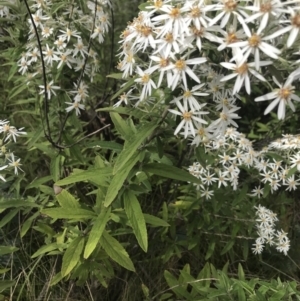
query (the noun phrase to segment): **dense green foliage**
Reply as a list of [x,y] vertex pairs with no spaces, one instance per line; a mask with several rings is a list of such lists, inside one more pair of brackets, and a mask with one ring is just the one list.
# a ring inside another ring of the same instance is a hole
[[[21,161],[22,170],[18,174],[2,173],[6,180],[0,182],[1,191],[0,206],[1,213],[0,226],[2,237],[0,245],[0,300],[127,300],[132,301],[139,300],[258,300],[300,300],[299,252],[300,236],[298,190],[288,191],[281,189],[273,192],[268,184],[261,197],[251,196],[251,192],[261,181],[260,172],[252,166],[242,165],[237,188],[215,184],[213,198],[205,198],[198,188],[203,184],[201,179],[192,175],[190,167],[196,162],[217,172],[221,169],[220,156],[225,152],[231,156],[235,154],[234,142],[216,150],[206,144],[193,145],[181,135],[173,135],[179,120],[168,114],[172,99],[179,95],[179,88],[174,90],[164,87],[155,90],[151,96],[161,100],[150,106],[143,103],[139,106],[113,106],[116,101],[133,86],[135,77],[123,78],[117,67],[118,63],[119,37],[130,21],[139,14],[139,1],[112,1],[112,9],[102,1],[112,24],[104,36],[103,44],[92,38],[94,10],[88,7],[87,1],[55,0],[45,9],[57,36],[68,26],[80,33],[88,56],[83,60],[72,57],[73,68],[58,67],[58,60],[44,67],[39,64],[30,66],[31,70],[24,75],[20,69],[20,60],[31,43],[37,43],[35,28],[30,32],[28,7],[34,13],[32,4],[39,3],[47,5],[48,1],[30,1],[17,1],[0,1],[11,13],[1,17],[0,39],[1,85],[0,120],[7,120],[17,128],[24,128],[27,134],[20,136],[10,149]],[[277,120],[277,115],[263,116],[264,105],[255,106],[246,92],[240,99],[243,119],[239,120],[239,131],[245,134],[242,138],[256,139],[258,149],[283,133],[298,134],[298,106],[295,114],[288,114],[285,120]],[[257,237],[255,209],[260,203],[278,214],[278,227],[289,233],[291,247],[287,256],[268,246],[259,256],[250,250]],[[85,110],[77,112],[75,107],[68,112],[65,103],[73,105],[71,94],[85,98]],[[289,154],[275,150],[263,154],[267,159],[281,161],[289,165]],[[41,92],[52,79],[60,88],[48,94]],[[268,85],[255,87],[255,97],[268,93]],[[79,92],[81,82],[88,86],[88,96],[82,96]],[[84,66],[75,71],[75,65],[81,63],[88,64],[91,72],[86,74]],[[218,58],[213,51],[206,54],[217,63]],[[296,168],[290,168],[288,177],[298,172]],[[44,50],[48,43],[41,38],[40,42]],[[72,43],[77,43],[75,37],[71,36]]]

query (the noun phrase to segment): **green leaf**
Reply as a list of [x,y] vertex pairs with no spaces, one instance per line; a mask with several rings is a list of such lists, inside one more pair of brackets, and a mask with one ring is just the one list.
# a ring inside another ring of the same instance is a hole
[[140,11],[148,11],[151,9],[147,9],[145,8],[151,5],[152,5],[154,4],[150,2],[146,2],[141,4],[138,6],[138,7]]
[[143,214],[144,216],[145,221],[146,223],[151,225],[153,226],[168,227],[171,225],[169,224],[164,220],[152,215],[147,214]]
[[208,247],[207,252],[205,256],[205,260],[207,260],[211,257],[213,253],[215,248],[215,244],[217,243],[214,242],[210,242],[209,246]]
[[287,174],[287,178],[288,178],[295,174],[298,170],[297,166],[295,166],[289,170]]
[[118,263],[118,264],[131,271],[135,271],[134,265],[133,264],[128,254],[122,245],[114,238],[110,235],[104,230],[101,239],[100,237],[100,242],[102,247],[110,258],[114,261]]
[[[123,73],[112,73],[114,74],[110,74],[105,77],[117,79],[122,79],[123,77]],[[125,78],[124,80],[126,80]]]
[[1,201],[0,204],[0,209],[5,209],[13,207],[39,207],[41,206],[35,203],[29,202],[24,200],[20,201],[16,200],[10,200],[8,201]]
[[20,94],[25,90],[28,89],[28,85],[27,85],[24,83],[22,83],[22,84],[18,86],[13,88],[10,92],[9,95],[10,93],[9,98],[10,100],[16,96]]
[[186,182],[190,182],[198,184],[199,184],[203,183],[198,179],[189,173],[185,171],[174,166],[167,165],[162,163],[151,163],[144,166],[143,167],[143,171],[145,172],[152,173],[159,176],[165,177],[171,179],[178,180]]
[[52,286],[58,283],[59,282],[63,279],[63,277],[60,271],[59,273],[58,273],[51,279],[50,286]]
[[84,245],[84,238],[82,237],[77,237],[71,242],[65,252],[62,260],[62,264],[61,275],[64,277],[70,273],[75,267],[79,261],[80,260],[80,256],[82,252]]
[[84,258],[86,259],[89,257],[96,247],[101,237],[106,225],[109,220],[111,211],[111,208],[102,207],[101,213],[98,216],[95,220],[92,228],[90,233],[89,234],[88,239],[84,252]]
[[148,246],[148,239],[146,225],[142,210],[141,209],[140,204],[135,195],[130,191],[126,191],[124,194],[124,203],[125,211],[134,233],[138,242],[140,246],[144,251],[145,252],[147,252]]
[[7,289],[15,285],[16,281],[5,280],[1,280],[0,283],[0,292],[2,292]]
[[227,242],[227,243],[221,252],[220,255],[222,255],[228,252],[233,246],[235,242],[234,240],[231,240]]
[[73,174],[72,174],[66,178],[58,181],[58,182],[54,183],[59,186],[62,186],[75,183],[78,182],[92,180],[99,180],[99,178],[104,178],[104,179],[112,174],[112,169],[109,167],[105,167],[107,168],[102,168],[86,170],[80,170],[80,171]]
[[0,221],[0,228],[1,228],[7,224],[20,210],[21,209],[16,209],[9,211]]
[[56,156],[51,158],[50,169],[50,173],[54,182],[58,181],[60,177],[60,166],[61,158],[63,158],[59,155]]
[[41,213],[50,216],[51,218],[60,219],[74,219],[78,220],[83,219],[90,219],[96,216],[95,212],[89,210],[77,208],[48,208],[50,209],[45,209],[41,210]]
[[182,298],[183,296],[185,299],[186,300],[191,300],[190,297],[191,297],[187,290],[182,287],[181,286],[178,281],[170,272],[166,271],[164,271],[164,276],[171,290],[176,293],[177,296]]
[[238,276],[239,280],[245,280],[245,273],[244,273],[242,265],[239,263],[238,266]]
[[97,148],[97,147],[101,149],[107,149],[112,150],[116,152],[120,152],[123,148],[123,145],[120,144],[113,141],[93,141],[85,144],[85,147],[88,148]]
[[44,223],[38,221],[37,224],[37,226],[34,226],[33,229],[34,229],[49,236],[49,237],[53,237],[56,233],[50,226]]
[[68,191],[63,189],[60,193],[56,195],[56,198],[59,203],[61,207],[70,208],[79,208],[80,206],[78,202]]
[[18,250],[19,250],[19,248],[12,246],[0,246],[0,256],[7,254],[10,254]]
[[145,125],[141,127],[135,135],[129,140],[125,142],[124,148],[122,152],[120,154],[117,159],[114,167],[113,174],[115,174],[123,168],[130,159],[131,157],[135,155],[135,153],[140,146],[143,141],[152,133],[157,126],[157,125],[156,121],[155,123],[150,123]]
[[38,178],[29,184],[26,188],[27,189],[40,187],[39,186],[47,182],[52,181],[52,176],[44,176],[46,177]]
[[131,157],[129,161],[126,164],[123,169],[116,174],[111,181],[110,185],[107,192],[104,203],[104,206],[107,207],[113,202],[119,191],[123,185],[129,173],[132,169],[133,167],[139,159],[139,155],[137,152],[135,155]]
[[114,124],[115,128],[120,135],[124,140],[129,140],[132,136],[134,134],[132,130],[128,124],[126,122],[127,116],[126,119],[124,119],[119,114],[115,112],[111,112],[110,115],[111,118]]
[[52,244],[48,244],[43,246],[36,251],[31,257],[32,258],[34,258],[46,253],[50,252],[54,250],[57,250],[58,248],[58,244],[56,243],[50,243]]
[[40,212],[38,211],[25,221],[22,226],[20,233],[20,236],[21,238],[24,237],[27,232],[31,227],[32,223],[36,217],[40,215]]

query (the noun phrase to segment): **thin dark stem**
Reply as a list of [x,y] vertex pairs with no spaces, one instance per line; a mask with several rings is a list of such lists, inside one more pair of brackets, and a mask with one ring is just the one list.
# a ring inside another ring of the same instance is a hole
[[30,18],[32,23],[33,28],[36,36],[39,50],[41,58],[42,68],[43,79],[44,91],[44,107],[45,113],[44,111],[46,123],[48,134],[45,130],[43,120],[42,122],[45,136],[52,145],[56,146],[51,136],[50,125],[48,116],[49,110],[49,102],[47,92],[47,82],[46,69],[43,55],[41,42],[39,36],[38,31],[31,13],[27,0],[24,1],[24,2]]

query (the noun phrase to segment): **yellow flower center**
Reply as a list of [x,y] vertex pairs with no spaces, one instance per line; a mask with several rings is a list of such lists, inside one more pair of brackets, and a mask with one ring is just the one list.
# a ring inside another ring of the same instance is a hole
[[141,79],[143,83],[143,84],[147,84],[149,82],[150,78],[148,74],[144,74]]
[[184,120],[185,119],[186,121],[190,121],[193,115],[193,113],[191,112],[184,112],[182,115]]
[[261,40],[260,36],[256,34],[253,34],[248,40],[249,45],[252,47],[256,47],[260,44]]
[[205,137],[205,132],[203,128],[199,128],[201,129],[198,129],[197,134],[198,132],[198,135],[203,137],[204,135]]
[[237,2],[236,2],[233,0],[228,0],[230,1],[226,1],[224,4],[225,8],[226,11],[230,11],[230,12],[235,10],[237,6]]
[[200,16],[201,14],[201,9],[200,11],[199,7],[193,7],[191,10],[190,14],[192,18],[196,18]]
[[243,64],[239,67],[236,68],[236,72],[240,75],[247,73],[248,69],[248,65],[245,63]]
[[225,98],[222,100],[224,105],[227,106],[228,106],[229,102],[228,99]]
[[221,112],[220,114],[220,118],[225,121],[227,121],[228,117],[225,113]]
[[186,99],[187,98],[191,96],[192,96],[192,95],[191,91],[187,90],[186,90],[183,95]]
[[165,37],[165,39],[168,43],[172,43],[174,41],[173,36],[173,34],[171,33],[167,33]]
[[169,63],[168,59],[161,58],[160,60],[160,64],[159,62],[160,67],[166,67]]
[[163,2],[161,0],[157,0],[153,2],[155,3],[153,4],[156,9],[158,9],[162,7],[163,6]]
[[300,14],[297,14],[296,16],[291,19],[291,21],[292,25],[296,27],[300,27]]
[[51,57],[53,55],[53,51],[51,49],[47,51],[47,56]]
[[173,8],[169,14],[171,18],[175,19],[179,17],[180,15],[180,10],[177,6],[177,8]]
[[143,26],[142,26],[140,31],[141,31],[142,34],[147,37],[148,36],[152,33],[152,31],[151,27]]
[[291,89],[285,88],[283,88],[278,91],[278,95],[285,100],[287,100],[289,98],[292,93],[292,89],[290,88]]
[[262,3],[260,7],[260,11],[264,13],[267,13],[271,11],[272,9],[272,4],[269,2],[265,2],[267,3]]
[[204,30],[203,26],[199,31],[196,27],[192,27],[193,34],[198,37],[202,37],[204,33],[205,28]]
[[227,37],[226,39],[228,44],[234,43],[238,41],[238,39],[235,33],[228,33]]
[[7,124],[6,123],[3,127],[3,131],[6,132],[10,130],[10,126]]
[[177,61],[176,60],[175,66],[177,69],[181,71],[185,69],[186,65],[185,61],[181,59]]

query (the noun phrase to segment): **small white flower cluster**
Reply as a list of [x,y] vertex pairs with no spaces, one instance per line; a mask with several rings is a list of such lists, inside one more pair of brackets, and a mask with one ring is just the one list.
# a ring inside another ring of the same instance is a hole
[[229,183],[233,190],[237,189],[239,182],[240,166],[245,165],[249,167],[253,166],[258,154],[252,149],[252,143],[242,134],[238,132],[233,128],[227,128],[227,129],[224,135],[215,139],[205,143],[206,151],[211,154],[218,153],[218,157],[212,164],[208,164],[204,167],[198,161],[188,168],[189,172],[201,180],[203,184],[197,185],[197,189],[201,189],[201,195],[207,199],[210,199],[213,195],[215,189],[220,189],[222,186],[227,187]]
[[[216,137],[222,135],[228,126],[238,126],[234,120],[238,119],[236,100],[240,99],[238,93],[253,94],[252,87],[258,83],[274,82],[278,87],[271,92],[255,98],[258,102],[272,99],[264,114],[270,113],[278,104],[278,119],[284,119],[287,105],[295,112],[294,100],[299,103],[300,99],[296,94],[292,82],[300,76],[300,69],[291,70],[293,64],[284,60],[279,56],[286,57],[286,53],[293,53],[293,45],[300,33],[300,9],[291,1],[284,2],[279,0],[260,1],[215,0],[212,5],[203,0],[152,0],[127,27],[121,35],[120,61],[117,67],[125,78],[134,77],[134,83],[127,94],[123,94],[115,105],[127,104],[129,100],[135,101],[135,105],[151,103],[162,100],[154,95],[153,90],[169,88],[174,99],[170,102],[176,107],[169,112],[182,118],[174,133],[181,134],[186,138],[195,137],[198,130],[203,131],[207,137]],[[278,64],[286,64],[285,82],[269,75]],[[229,88],[225,87],[226,82],[230,83],[233,79],[235,80]],[[178,95],[175,89],[182,87],[182,93]],[[231,74],[223,75],[225,69],[231,70]],[[207,112],[216,113],[217,119]],[[212,61],[213,55],[219,63]],[[210,100],[216,101],[217,106]]]
[[256,220],[256,224],[258,237],[254,245],[253,246],[252,250],[254,254],[261,254],[264,248],[265,244],[271,246],[275,246],[277,251],[284,253],[286,255],[290,248],[290,241],[286,233],[282,230],[275,230],[275,224],[278,220],[277,215],[270,210],[263,206],[259,205],[255,207],[257,216]]
[[[283,138],[270,143],[267,147],[260,151],[254,150],[251,142],[242,134],[237,131],[233,128],[227,128],[225,134],[207,142],[204,144],[206,151],[212,155],[217,156],[212,164],[208,164],[204,167],[198,161],[189,167],[189,172],[193,175],[202,180],[202,185],[196,187],[201,190],[201,195],[207,199],[212,198],[214,189],[218,189],[222,186],[226,187],[229,183],[233,190],[237,189],[239,182],[239,176],[242,166],[251,169],[251,173],[259,182],[269,186],[272,193],[278,190],[281,186],[286,187],[285,190],[290,191],[296,190],[300,183],[300,174],[296,172],[300,170],[300,155],[299,151],[300,145],[300,136],[284,135]],[[264,188],[259,185],[252,190],[249,195],[258,199],[264,195]],[[277,156],[279,150],[282,160],[270,159],[270,152],[276,150]],[[203,139],[203,132],[197,134],[192,143]],[[293,167],[297,169],[294,174],[288,176],[289,172]]]
[[[15,127],[10,125],[9,121],[5,120],[0,120],[0,133],[1,137],[0,144],[0,154],[1,162],[0,171],[13,168],[16,175],[18,174],[18,169],[23,170],[19,167],[21,166],[20,159],[20,158],[17,159],[12,151],[9,150],[8,147],[10,143],[16,143],[16,139],[21,135],[25,135],[27,133],[23,131],[23,128],[18,129]],[[1,181],[5,181],[5,179],[1,174],[0,177]]]
[[[26,52],[22,53],[22,58],[18,61],[19,73],[28,75],[28,85],[34,76],[41,75],[42,70],[41,56],[33,22],[37,30],[42,46],[42,52],[46,70],[47,82],[46,90],[48,99],[56,95],[56,90],[69,90],[69,86],[62,86],[63,81],[60,81],[61,87],[54,84],[54,77],[57,81],[57,71],[54,72],[52,68],[59,70],[66,68],[78,73],[78,82],[74,84],[74,90],[67,92],[67,96],[71,101],[65,103],[69,106],[65,109],[68,113],[74,109],[77,115],[85,108],[84,103],[88,97],[88,85],[82,81],[81,74],[85,75],[91,83],[94,77],[100,71],[100,66],[97,54],[93,49],[91,41],[84,41],[82,34],[76,29],[81,26],[90,32],[90,38],[102,43],[110,25],[109,16],[106,10],[111,6],[110,1],[98,0],[96,3],[88,0],[87,5],[90,13],[86,14],[77,6],[76,1],[66,5],[54,13],[51,10],[52,4],[52,0],[34,0],[30,8],[35,11],[28,20],[30,25],[28,42],[26,46]],[[45,94],[45,89],[44,85],[39,85],[41,94]],[[71,84],[66,81],[66,85]]]

